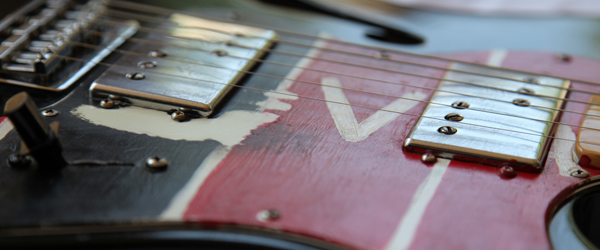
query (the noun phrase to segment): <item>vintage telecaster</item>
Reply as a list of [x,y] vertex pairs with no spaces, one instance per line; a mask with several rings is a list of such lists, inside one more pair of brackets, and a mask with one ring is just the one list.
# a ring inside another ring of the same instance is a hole
[[[411,40],[377,38],[407,45],[387,43],[363,36],[374,27],[256,1],[175,1],[34,0],[1,4],[7,13],[0,23],[0,100],[4,118],[0,118],[0,248],[254,249],[597,249],[600,245],[597,168],[600,164],[600,62],[593,34],[599,21],[573,18],[539,19],[459,16],[410,10],[392,20],[409,29]],[[566,30],[576,35],[561,36]]]

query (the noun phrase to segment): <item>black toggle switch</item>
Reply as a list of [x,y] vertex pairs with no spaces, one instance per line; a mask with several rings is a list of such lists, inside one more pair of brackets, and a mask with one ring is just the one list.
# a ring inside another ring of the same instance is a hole
[[29,151],[29,153],[43,170],[59,169],[63,167],[67,164],[62,155],[62,146],[59,140],[57,132],[52,129],[45,121],[35,104],[26,92],[21,92],[10,98],[6,103],[4,109],[4,113],[12,123]]

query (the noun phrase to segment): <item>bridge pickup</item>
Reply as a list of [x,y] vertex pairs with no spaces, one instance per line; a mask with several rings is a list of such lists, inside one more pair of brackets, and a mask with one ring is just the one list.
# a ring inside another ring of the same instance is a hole
[[[456,71],[448,71],[440,85],[404,143],[404,150],[420,153],[432,153],[439,157],[496,166],[509,165],[520,171],[535,172],[541,171],[549,145],[553,122],[557,119],[558,110],[561,106],[570,82],[562,79],[524,74],[518,72],[460,63],[453,63],[450,68]],[[464,73],[461,72],[474,72],[480,75]]]
[[164,33],[154,32],[143,38],[135,41],[140,45],[127,52],[97,80],[89,87],[94,101],[118,97],[121,104],[138,106],[167,111],[185,108],[199,113],[204,116],[209,116],[217,105],[264,53],[264,49],[272,46],[276,39],[276,32],[239,25],[219,23],[194,17],[177,14],[170,18],[176,25],[172,23],[159,27]]

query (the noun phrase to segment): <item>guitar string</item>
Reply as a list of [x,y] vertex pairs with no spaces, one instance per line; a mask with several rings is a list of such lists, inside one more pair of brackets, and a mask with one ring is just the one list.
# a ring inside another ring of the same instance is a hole
[[[170,57],[165,57],[161,60],[166,60],[188,64],[204,66],[221,69],[229,70],[235,72],[248,74],[272,78],[291,81],[320,86],[323,86],[345,90],[370,94],[387,97],[390,97],[412,101],[425,103],[442,106],[452,107],[453,105],[430,101],[414,99],[398,96],[385,94],[349,88],[335,86],[323,84],[322,83],[299,80],[283,77],[259,73],[243,70],[232,69],[220,66],[196,62],[194,61],[178,59]],[[550,121],[515,115],[514,115],[476,108],[468,108],[471,110],[487,113],[512,117],[552,124],[564,125],[581,128],[600,131],[600,129],[591,128],[573,124],[554,121]],[[156,60],[157,59],[146,54],[119,49],[115,49],[112,51],[122,54],[144,57],[150,59]],[[104,49],[108,47],[71,41],[70,43],[76,46],[84,47],[94,49]],[[293,65],[283,64],[285,66],[293,68]],[[308,70],[314,70],[310,68],[302,68]],[[431,88],[428,89],[434,91],[437,89]],[[322,70],[313,69],[319,72]],[[580,113],[578,114],[587,115],[584,113]],[[478,98],[478,96],[472,96]]]
[[[271,93],[296,97],[318,101],[333,103],[368,109],[412,116],[419,118],[423,118],[443,121],[448,122],[448,121],[442,118],[432,117],[414,114],[386,109],[382,109],[366,106],[340,102],[323,99],[283,92],[263,89],[233,84],[207,80],[203,79],[160,72],[150,72],[143,69],[141,70],[147,73],[160,75],[206,82],[222,85],[258,91],[266,93]],[[581,141],[564,138],[536,133],[525,132],[493,127],[482,125],[463,122],[457,123],[457,124],[484,128],[508,132],[545,138],[577,142],[581,144],[587,144],[600,146],[600,143]],[[139,71],[140,68],[101,62],[93,62],[99,65],[121,68]],[[90,60],[59,55],[57,54],[56,56],[63,59],[87,63],[93,61]],[[524,138],[519,139],[535,142],[537,141]],[[0,79],[3,82],[8,82],[4,79]]]
[[[442,92],[477,98],[481,99],[501,102],[515,105],[513,102],[504,100],[484,97],[445,90],[434,88],[430,88],[417,85],[399,83],[390,81],[380,80],[334,72],[298,66],[275,62],[260,59],[231,56],[230,57],[247,60],[251,60],[259,62],[288,67],[293,69],[295,68],[331,74],[346,76],[361,79],[403,86],[422,89],[435,92]],[[177,48],[187,49],[195,51],[210,52],[210,51],[190,47],[168,44],[161,42],[151,40],[135,38],[127,38],[132,42],[151,43],[157,44],[163,46],[169,46]],[[548,110],[584,115],[600,118],[600,115],[595,115],[558,108],[554,108],[535,105],[530,105],[529,107]],[[84,31],[88,33],[105,36],[113,36],[117,37],[118,35],[94,31]],[[218,68],[229,69],[221,66],[203,64],[201,63],[190,61],[190,63]],[[244,73],[259,74],[248,71],[244,71]],[[518,117],[513,115],[503,114],[507,116]],[[564,99],[560,101],[568,101],[572,99]],[[443,81],[447,79],[442,78],[438,78]],[[532,118],[522,117],[525,119],[534,119]],[[97,45],[87,44],[90,46],[95,46]],[[488,86],[482,85],[484,89]],[[76,44],[79,42],[71,42]],[[78,43],[83,47],[82,43]],[[485,110],[481,110],[482,112],[486,112]],[[403,98],[401,97],[395,96],[398,98]],[[287,79],[290,80],[294,79]]]
[[[595,103],[566,98],[535,94],[524,94],[516,90],[509,90],[501,88],[469,82],[449,79],[399,71],[391,70],[380,68],[331,60],[298,54],[291,53],[268,49],[261,49],[257,51],[263,51],[275,54],[286,55],[302,58],[306,58],[349,66],[357,67],[376,70],[392,73],[412,76],[421,78],[465,84],[478,87],[503,91],[512,93],[538,97],[548,99],[553,99],[559,101],[567,101],[595,106],[600,106],[600,103]],[[164,31],[153,30],[160,33],[170,37],[184,40],[199,41],[194,39],[166,35]],[[426,89],[427,88],[416,85],[392,82],[387,82],[393,84]],[[556,87],[565,90],[569,90],[573,92],[581,92],[591,94],[597,94],[595,93],[576,89]],[[174,46],[187,49],[206,52],[214,52],[198,48],[195,48],[178,46]],[[110,36],[111,34],[89,30],[84,30],[84,32],[91,33],[102,34]],[[451,92],[444,90],[436,90],[434,91],[446,92],[466,96],[470,96],[466,94],[455,92]],[[225,56],[249,60],[254,60],[256,59],[228,55]],[[151,42],[146,39],[130,38],[132,40]],[[482,98],[485,99],[511,103],[513,102],[488,98]],[[530,105],[531,107],[544,108],[546,107],[534,105]],[[381,80],[373,79],[367,79],[375,81],[382,82]],[[541,86],[549,87],[551,85],[536,85]],[[165,43],[160,43],[163,45],[173,46]],[[113,24],[116,26],[123,26],[120,24]],[[268,61],[262,61],[266,63],[272,63]],[[353,77],[357,78],[357,76],[347,75]]]
[[[212,20],[227,23],[271,30],[278,32],[278,33],[305,39],[318,40],[322,40],[333,43],[349,45],[359,48],[370,49],[379,52],[382,48],[361,44],[329,38],[325,38],[317,35],[313,35],[270,27],[261,25],[247,23],[237,22],[221,18],[213,17],[205,17],[189,11],[176,11],[171,9],[144,4],[112,0],[108,4],[116,7],[164,15],[169,14],[180,13],[209,20]],[[424,58],[449,62],[457,62],[477,66],[481,66],[493,69],[502,69],[502,68],[487,66],[472,62],[461,60],[447,58],[438,56],[421,54],[395,49],[385,48],[385,51],[400,54],[408,55],[420,58]],[[509,69],[512,71],[520,73],[539,76],[543,76],[562,79],[585,84],[600,86],[600,82],[596,82],[587,80],[571,78],[565,78],[560,76],[544,73],[529,72],[527,71],[515,69]],[[311,47],[313,48],[324,49],[323,47]],[[515,81],[519,80],[511,79]],[[526,83],[528,81],[522,81]]]
[[[464,70],[455,69],[427,64],[389,58],[381,59],[383,58],[377,58],[372,55],[357,53],[311,45],[278,39],[276,43],[311,49],[313,48],[317,48],[323,51],[331,52],[341,54],[356,56],[364,58],[386,60],[384,61],[400,64],[405,64],[425,68],[429,68],[441,70],[461,73],[492,78],[500,79],[527,84],[531,84],[535,86],[541,86],[560,89],[568,89],[563,87],[558,86],[538,84],[527,79],[517,79],[495,75],[491,75]],[[107,10],[107,15],[115,17],[121,17],[128,16],[139,21],[150,22],[158,24],[164,24],[165,22],[178,23],[166,19],[148,16],[121,11],[113,10]],[[193,27],[193,28],[201,30],[207,30],[221,33],[231,35],[218,30],[212,30],[214,29]],[[263,51],[263,49],[258,49],[251,47],[239,45],[235,46],[259,51]],[[581,90],[574,90],[575,91],[591,94],[595,94],[597,92]],[[499,68],[478,64],[473,64],[481,67],[488,68],[501,69]],[[190,28],[183,25],[173,25],[170,27],[177,27]],[[261,37],[253,37],[259,39],[268,40],[268,39]],[[530,73],[530,75],[540,75],[536,73]],[[322,37],[324,38],[319,40],[332,40]]]
[[[248,49],[256,50],[260,52],[265,52],[302,58],[308,58],[314,60],[328,62],[343,65],[387,72],[435,80],[442,80],[442,78],[407,72],[403,71],[393,70],[358,64],[333,60],[305,55],[286,52],[265,48],[258,49],[251,47],[234,44],[232,46]],[[510,90],[469,82],[457,80],[445,79],[446,81],[464,84],[509,92],[514,93],[523,94],[517,90]],[[157,29],[153,29],[145,27],[140,27],[139,30],[143,32],[147,32],[152,34],[161,33],[173,38],[186,40],[197,41],[199,40],[188,38],[168,35],[168,32]],[[537,86],[560,89],[575,92],[581,92],[589,94],[596,94],[598,93],[589,91],[550,85],[537,84],[529,82],[516,81],[522,83],[533,84]],[[543,98],[565,101],[570,101],[592,105],[600,105],[598,104],[582,101],[572,99],[568,99],[551,96],[535,94],[528,94],[531,96],[535,96]],[[109,21],[99,21],[101,22],[116,26],[122,26],[122,24]],[[196,50],[208,52],[208,51],[200,49],[194,49]],[[248,57],[243,59],[249,59]],[[371,59],[375,58],[369,57]]]

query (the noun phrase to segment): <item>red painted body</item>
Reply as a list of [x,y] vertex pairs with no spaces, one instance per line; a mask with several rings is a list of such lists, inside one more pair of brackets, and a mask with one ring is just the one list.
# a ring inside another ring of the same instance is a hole
[[[268,228],[313,237],[358,249],[383,249],[390,240],[418,187],[432,168],[420,161],[420,155],[402,151],[402,144],[417,117],[402,115],[361,142],[347,142],[342,139],[324,102],[300,98],[290,102],[294,108],[287,112],[266,110],[281,116],[279,120],[255,130],[242,144],[236,146],[204,183],[189,206],[184,219],[191,222],[240,224]],[[498,168],[457,161],[451,163],[418,228],[411,249],[550,249],[546,231],[546,210],[557,194],[580,179],[560,176],[555,160],[549,158],[542,174],[518,173],[517,177],[509,179],[499,178]],[[573,58],[571,62],[559,62],[552,53],[510,52],[502,66],[504,67],[588,80],[600,80],[599,63],[585,58]],[[319,83],[323,76],[339,77],[343,87],[399,96],[408,91],[432,92],[413,88],[308,71],[304,71],[297,80]],[[338,65],[321,61],[312,61],[310,68],[332,71],[435,88],[438,81],[398,74]],[[380,60],[323,52],[318,57],[377,67],[442,77],[443,71],[396,64]],[[344,90],[351,104],[380,108],[390,103],[394,98]],[[297,82],[289,90],[301,96],[324,99],[320,86]],[[256,219],[256,213],[265,209],[277,209],[282,217],[275,221],[263,222]],[[477,62],[486,62],[489,52],[454,55],[449,57]],[[359,123],[377,110],[353,107]],[[566,113],[562,115],[562,123],[581,124],[581,115]],[[447,66],[444,62],[419,59],[393,54],[391,58],[431,63],[440,66]],[[566,103],[566,109],[585,113],[586,104]],[[368,54],[375,52],[334,44],[329,47]],[[597,91],[600,87],[574,83],[572,87]],[[586,101],[590,95],[572,92],[569,97]],[[421,104],[408,112],[416,115],[420,114],[425,105]]]

